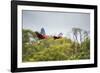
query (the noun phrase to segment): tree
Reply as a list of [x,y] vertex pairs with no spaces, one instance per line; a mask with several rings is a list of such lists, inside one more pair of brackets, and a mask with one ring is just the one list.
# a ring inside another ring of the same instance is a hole
[[[75,42],[75,44],[74,42],[75,48],[76,54],[78,50],[76,50],[80,47],[81,48],[82,39],[83,33],[82,34],[83,30],[79,28],[72,28],[73,34],[73,38]],[[80,43],[80,44],[79,45],[79,43]]]
[[80,37],[80,44],[82,41],[82,29],[79,28],[78,30]]
[[41,34],[44,35],[45,35],[45,30],[42,26],[41,30]]
[[[83,30],[79,28],[74,28],[72,29],[74,36],[73,34],[74,41],[75,39],[78,43],[78,35],[79,37],[80,44],[82,41],[82,36],[83,36],[82,32]],[[74,37],[75,37],[75,38],[74,39]]]
[[25,43],[29,42],[29,35],[28,37],[29,30],[24,30],[23,28],[22,33],[22,38],[23,36],[22,40],[23,38],[23,43]]
[[88,32],[86,31],[84,31],[84,41],[87,37],[88,39]]
[[78,28],[72,28],[73,36],[74,41],[78,42]]
[[78,41],[78,28],[72,28],[73,36],[73,38],[75,42],[73,43],[75,46],[75,53],[77,53]]

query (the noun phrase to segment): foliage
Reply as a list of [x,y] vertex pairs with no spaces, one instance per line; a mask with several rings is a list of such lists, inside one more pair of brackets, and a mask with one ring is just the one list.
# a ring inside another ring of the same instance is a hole
[[[28,62],[43,61],[50,61],[65,60],[76,60],[85,59],[89,59],[90,57],[90,40],[88,36],[85,40],[80,43],[76,42],[77,41],[71,41],[73,40],[66,38],[68,37],[63,37],[55,40],[55,39],[52,38],[54,37],[49,37],[46,39],[37,40],[37,42],[30,43],[30,38],[29,40],[30,36],[28,34],[29,32],[32,36],[32,38],[36,38],[36,36],[35,32],[29,30],[25,30],[24,28],[23,33],[23,40],[22,59],[23,62]],[[77,44],[77,48],[76,46]]]

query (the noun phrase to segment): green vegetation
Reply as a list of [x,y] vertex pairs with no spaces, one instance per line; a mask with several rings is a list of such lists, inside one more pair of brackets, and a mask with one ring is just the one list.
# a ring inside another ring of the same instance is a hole
[[[23,29],[23,36],[22,40],[23,38],[22,45],[22,61],[24,62],[28,62],[43,61],[50,61],[65,60],[76,60],[85,59],[89,59],[90,57],[90,41],[89,37],[84,34],[84,39],[79,40],[82,42],[79,43],[77,39],[77,35],[75,31],[74,36],[76,37],[76,41],[74,41],[66,37],[63,37],[58,39],[54,39],[54,38],[49,36],[47,39],[38,39],[35,32],[34,32],[30,30]],[[81,35],[80,37],[82,37]]]

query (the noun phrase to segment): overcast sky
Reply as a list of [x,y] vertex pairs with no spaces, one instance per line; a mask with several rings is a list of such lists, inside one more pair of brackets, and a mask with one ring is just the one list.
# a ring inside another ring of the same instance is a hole
[[67,35],[65,36],[70,36],[70,34],[72,30],[73,27],[80,28],[84,30],[85,30],[89,31],[90,29],[90,14],[86,13],[74,13],[70,12],[70,13],[65,12],[67,13],[61,12],[52,12],[36,11],[24,10],[22,11],[23,21],[22,19],[23,24],[23,28],[26,29],[31,29],[31,30],[40,32],[40,31],[42,27],[44,28],[47,35],[56,35],[62,32],[64,35],[64,36]]

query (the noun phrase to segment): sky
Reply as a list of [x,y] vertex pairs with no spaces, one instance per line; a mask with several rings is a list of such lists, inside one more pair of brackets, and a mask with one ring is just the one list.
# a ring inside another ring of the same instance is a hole
[[88,13],[83,13],[67,12],[52,12],[48,11],[50,12],[45,11],[41,11],[27,10],[23,10],[22,13],[22,19],[23,29],[29,29],[31,30],[40,32],[40,31],[42,27],[44,28],[47,35],[58,35],[59,33],[63,33],[63,36],[67,36],[70,37],[72,33],[72,28],[80,28],[84,30],[89,31],[90,29],[90,14]]

